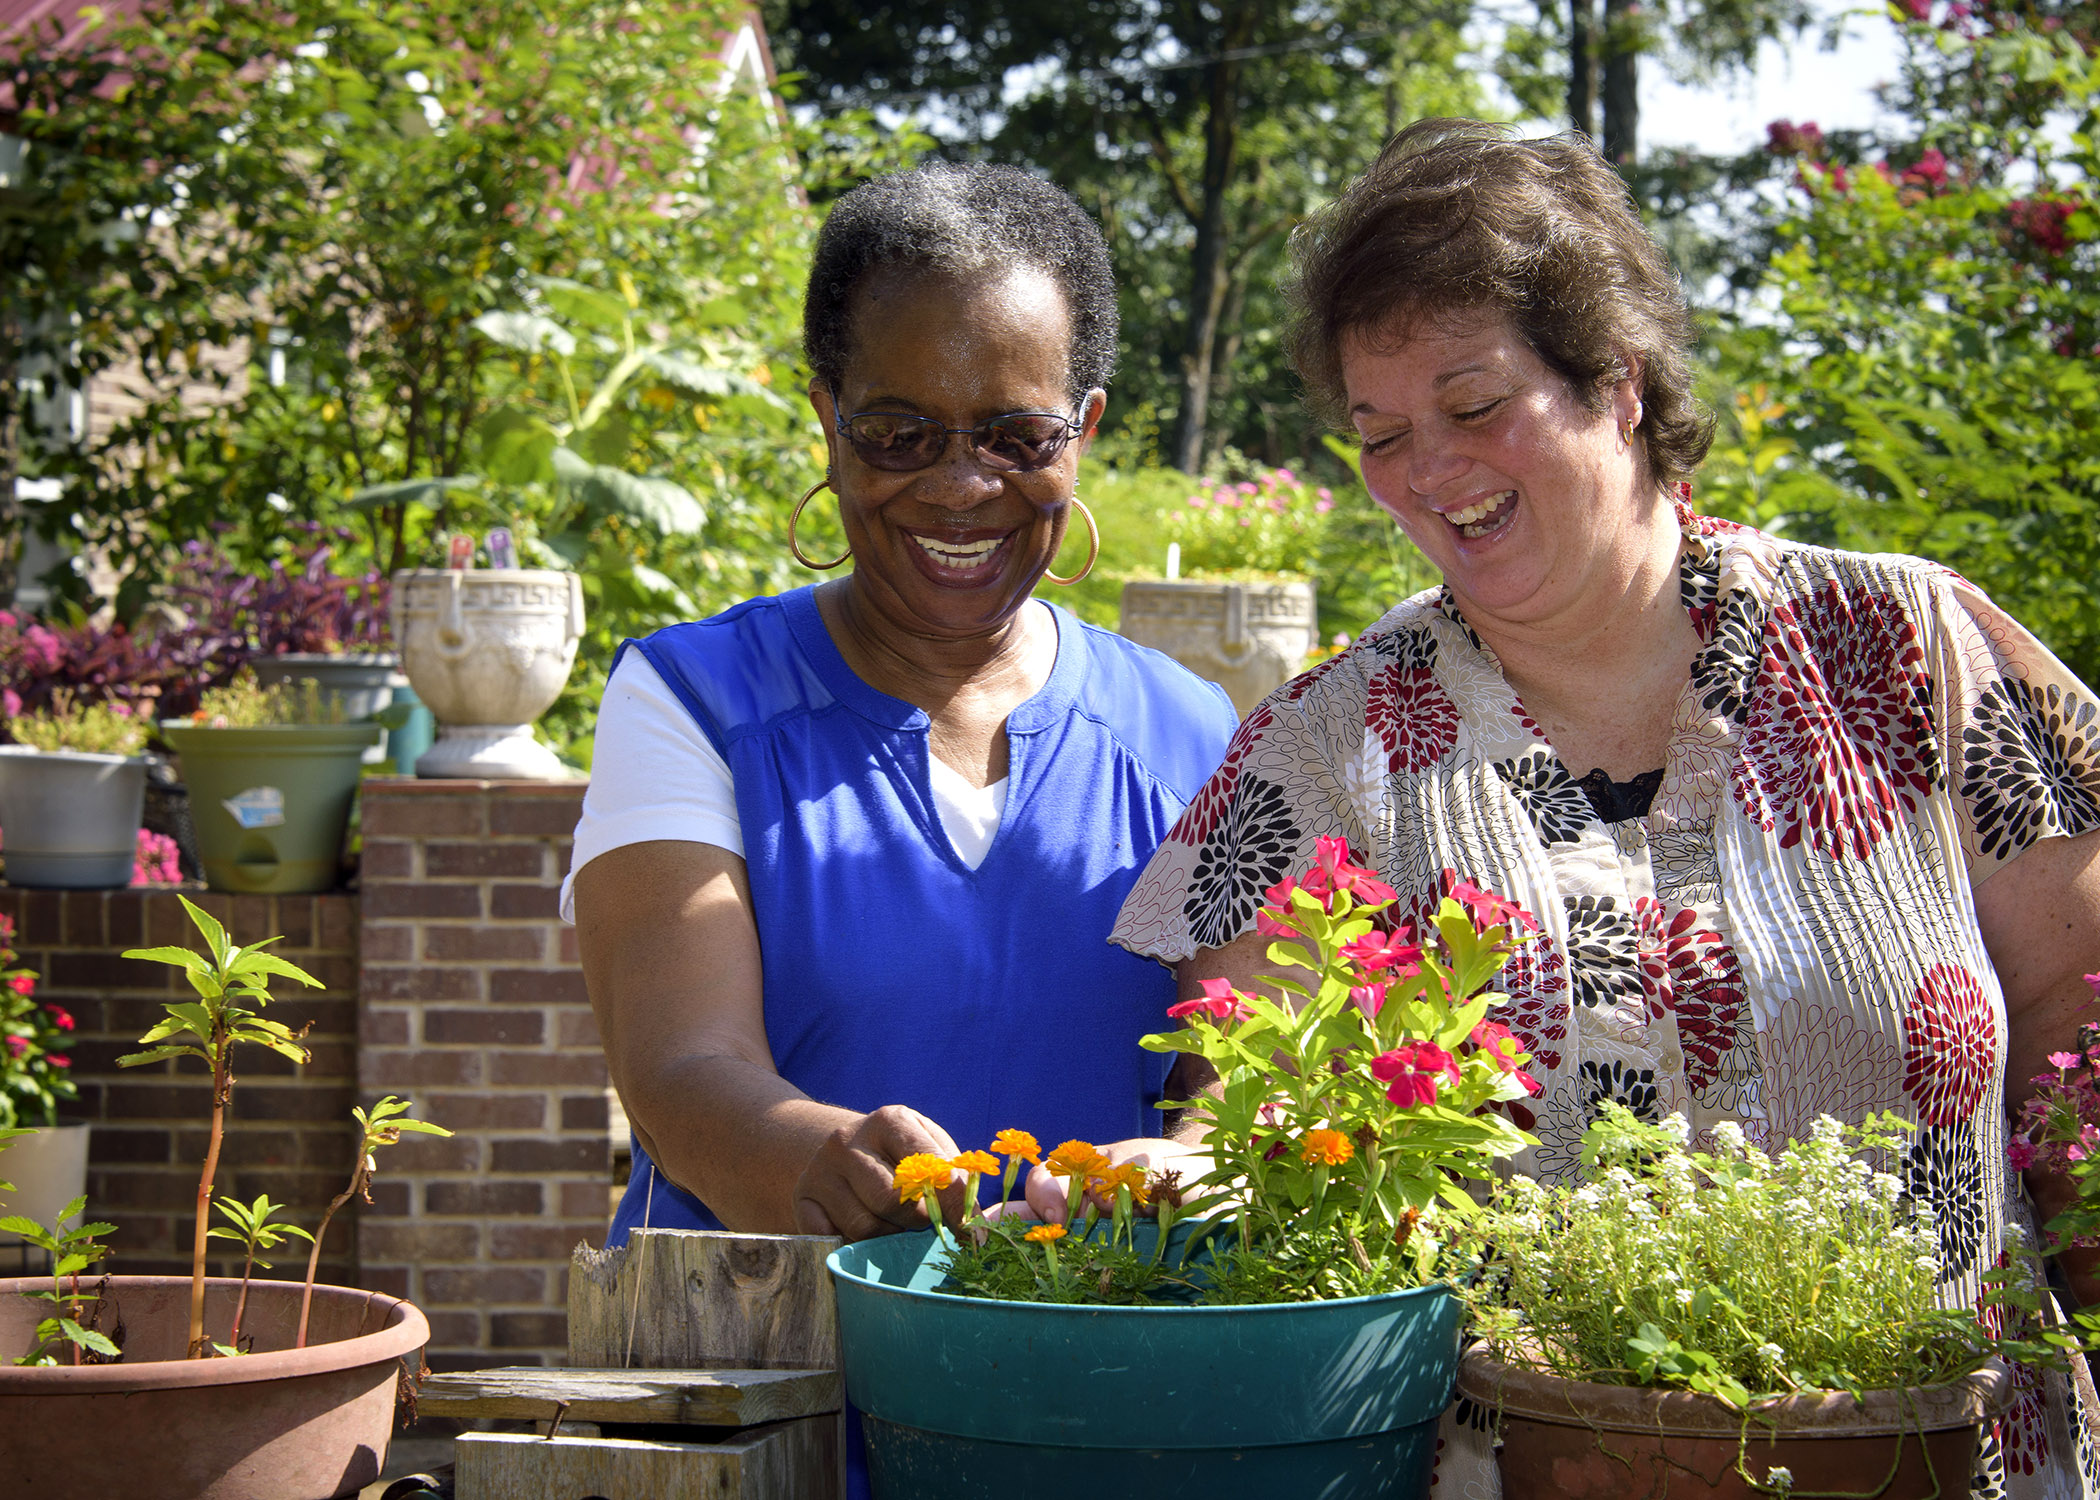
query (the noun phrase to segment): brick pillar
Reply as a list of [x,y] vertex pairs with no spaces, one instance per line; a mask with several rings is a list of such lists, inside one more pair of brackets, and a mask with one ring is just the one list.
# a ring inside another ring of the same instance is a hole
[[578,964],[573,932],[558,920],[557,900],[585,784],[383,779],[364,783],[359,1088],[367,1099],[387,1092],[414,1099],[417,1114],[457,1132],[454,1138],[409,1137],[381,1158],[381,1177],[357,1232],[364,1284],[411,1298],[430,1318],[432,1368],[562,1361],[566,1347],[566,1267],[579,1239],[602,1245],[610,1198],[612,1153],[606,1098],[608,1077]]
[[[161,1018],[163,1002],[192,994],[176,969],[120,956],[128,948],[167,945],[194,947],[200,942],[173,890],[38,891],[3,888],[0,909],[15,919],[22,962],[42,975],[37,997],[63,1007],[75,1020],[72,1073],[82,1097],[61,1115],[91,1121],[88,1215],[117,1224],[106,1269],[119,1274],[188,1274],[197,1182],[208,1138],[209,1082],[202,1064],[188,1058],[119,1070],[116,1058],[140,1050],[136,1040]],[[275,980],[268,1017],[307,1031],[311,1061],[303,1068],[258,1047],[236,1053],[236,1089],[214,1193],[250,1202],[262,1191],[289,1208],[284,1217],[310,1228],[348,1180],[355,1142],[349,1110],[355,1099],[357,897],[350,894],[276,896],[208,894],[192,886],[183,892],[226,925],[241,945],[281,935],[273,950],[324,982],[320,992]],[[320,1270],[323,1281],[356,1285],[352,1217],[345,1211],[331,1227]],[[288,1241],[261,1275],[304,1278],[304,1246]],[[239,1274],[239,1259],[214,1240],[213,1274]]]

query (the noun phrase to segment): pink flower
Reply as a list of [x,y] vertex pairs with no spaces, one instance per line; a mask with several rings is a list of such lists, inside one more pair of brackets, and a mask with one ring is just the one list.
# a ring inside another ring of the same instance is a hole
[[[2090,973],[2083,976],[2085,981],[2093,991],[2096,997],[2100,999],[2100,973]],[[0,930],[0,936],[7,936],[4,930]]]
[[1403,928],[1391,934],[1374,930],[1344,944],[1341,951],[1343,957],[1367,969],[1376,970],[1389,969],[1417,962],[1421,956],[1421,946],[1407,941],[1411,931]]
[[1517,1059],[1524,1054],[1523,1045],[1506,1026],[1490,1021],[1481,1021],[1472,1032],[1469,1037],[1501,1072],[1515,1076],[1527,1093],[1535,1095],[1542,1092],[1542,1086],[1529,1074],[1521,1070]]
[[10,977],[7,982],[8,987],[18,995],[26,997],[34,994],[35,984],[34,977],[27,973],[19,973]]
[[47,673],[56,669],[61,662],[63,653],[59,636],[41,625],[32,625],[20,636],[24,662],[33,673]]
[[1394,900],[1397,893],[1368,870],[1349,862],[1350,848],[1345,838],[1323,837],[1316,840],[1316,866],[1306,877],[1302,887],[1323,899],[1335,890],[1348,890],[1362,903],[1373,904]]
[[1287,468],[1283,468],[1272,471],[1269,477],[1275,483],[1288,485],[1296,483],[1296,477],[1293,471]]
[[2080,1054],[2060,1051],[2049,1054],[2047,1059],[2054,1068],[2065,1069],[2081,1066],[2084,1060]]
[[1350,988],[1350,998],[1366,1016],[1375,1018],[1384,1003],[1388,986],[1387,982],[1381,981]]
[[1267,907],[1257,910],[1255,923],[1256,931],[1263,936],[1282,939],[1295,939],[1301,936],[1297,929],[1271,915]]
[[60,1069],[69,1069],[71,1065],[70,1056],[54,1053],[47,1053],[44,1060],[52,1067]]
[[1201,1015],[1214,1021],[1243,1020],[1252,1014],[1251,1010],[1234,992],[1230,981],[1222,978],[1202,980],[1203,998],[1180,1002],[1168,1008],[1167,1015],[1175,1020],[1194,1015]]
[[65,1010],[56,1004],[48,1004],[45,1008],[55,1026],[61,1030],[70,1032],[76,1029],[75,1019]]
[[24,1038],[11,1034],[5,1037],[5,1041],[11,1055],[16,1058],[20,1058],[28,1049],[28,1041]]
[[11,689],[0,689],[0,717],[12,719],[22,714],[23,704],[21,698]]
[[1480,926],[1506,926],[1513,932],[1520,928],[1538,931],[1538,923],[1524,908],[1506,898],[1462,880],[1454,881],[1450,894]]
[[2024,1172],[2034,1164],[2037,1154],[2035,1147],[2025,1137],[2016,1135],[2008,1139],[2006,1150],[2007,1165],[2015,1172]]
[[1435,1102],[1440,1076],[1455,1084],[1461,1081],[1457,1060],[1445,1050],[1430,1042],[1410,1042],[1373,1059],[1369,1067],[1375,1079],[1388,1085],[1387,1096],[1393,1102],[1405,1108]]

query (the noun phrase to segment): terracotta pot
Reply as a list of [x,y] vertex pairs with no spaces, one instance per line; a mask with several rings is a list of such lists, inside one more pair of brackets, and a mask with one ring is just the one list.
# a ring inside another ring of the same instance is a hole
[[[20,1368],[0,1363],[0,1477],[43,1500],[325,1500],[353,1494],[380,1475],[392,1429],[398,1379],[428,1339],[427,1321],[413,1305],[390,1296],[337,1287],[315,1288],[307,1349],[292,1350],[302,1288],[298,1282],[255,1281],[241,1331],[257,1351],[237,1358],[181,1359],[188,1327],[189,1277],[109,1277],[97,1325],[112,1337],[120,1326],[123,1361],[100,1366]],[[23,1352],[46,1305],[17,1294],[50,1286],[44,1278],[0,1278],[0,1356]],[[213,1278],[207,1283],[206,1332],[225,1337],[240,1285],[235,1278]]]
[[1476,1345],[1461,1361],[1456,1390],[1501,1424],[1498,1463],[1504,1500],[1744,1500],[1773,1491],[1753,1487],[1738,1470],[1738,1460],[1761,1483],[1775,1465],[1791,1470],[1796,1489],[1886,1500],[1964,1500],[1983,1424],[2010,1403],[2011,1376],[1996,1364],[1949,1385],[1866,1392],[1862,1403],[1842,1393],[1819,1393],[1756,1403],[1746,1440],[1743,1415],[1714,1398],[1691,1392],[1585,1383],[1499,1362]]

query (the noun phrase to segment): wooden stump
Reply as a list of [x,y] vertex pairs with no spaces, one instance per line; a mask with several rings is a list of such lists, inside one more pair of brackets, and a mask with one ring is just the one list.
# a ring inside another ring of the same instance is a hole
[[418,1402],[426,1413],[465,1418],[526,1418],[549,1424],[546,1436],[467,1432],[456,1441],[457,1500],[666,1500],[684,1495],[719,1500],[844,1500],[844,1398],[833,1291],[823,1258],[840,1242],[834,1238],[647,1230],[634,1232],[626,1246],[600,1252],[580,1245],[572,1257],[569,1304],[570,1368],[531,1367],[431,1377]]

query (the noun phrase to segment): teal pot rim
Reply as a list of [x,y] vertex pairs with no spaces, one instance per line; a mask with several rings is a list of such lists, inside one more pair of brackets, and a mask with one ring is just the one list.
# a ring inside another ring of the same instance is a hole
[[280,725],[237,727],[219,727],[178,720],[162,720],[159,727],[163,736],[180,753],[189,749],[280,754],[319,754],[365,748],[379,744],[384,727],[371,722],[340,725]]
[[25,759],[56,760],[103,765],[124,765],[144,762],[148,757],[144,751],[128,755],[110,753],[67,750],[45,751],[34,747],[17,744],[0,745],[0,755]]
[[384,650],[365,652],[303,652],[260,654],[250,659],[250,664],[284,663],[305,666],[320,664],[335,664],[360,667],[399,667],[400,657],[398,651]]
[[972,1439],[1108,1450],[1198,1450],[1277,1447],[1395,1431],[1433,1421],[1449,1402],[1459,1351],[1460,1303],[1443,1284],[1327,1301],[1219,1306],[1101,1306],[991,1301],[869,1279],[863,1272],[872,1257],[903,1280],[934,1249],[931,1230],[844,1245],[826,1258],[835,1283],[848,1396],[867,1414],[896,1425]]

